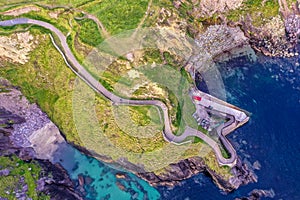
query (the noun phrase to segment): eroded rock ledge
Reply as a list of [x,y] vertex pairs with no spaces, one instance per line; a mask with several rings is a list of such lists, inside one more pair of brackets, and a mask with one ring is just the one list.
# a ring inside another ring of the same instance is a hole
[[256,175],[254,173],[246,164],[243,164],[239,159],[236,166],[232,170],[233,176],[228,181],[223,177],[207,167],[204,162],[202,158],[198,157],[186,159],[175,164],[171,164],[166,170],[167,171],[158,175],[151,173],[140,173],[137,175],[148,181],[151,185],[158,186],[174,186],[183,180],[191,177],[196,174],[203,173],[208,176],[212,178],[216,185],[221,189],[226,192],[230,192],[236,189],[242,185],[257,181]]

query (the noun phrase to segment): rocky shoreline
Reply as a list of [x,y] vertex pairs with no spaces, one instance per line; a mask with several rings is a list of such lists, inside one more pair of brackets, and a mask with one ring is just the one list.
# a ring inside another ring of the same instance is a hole
[[241,185],[245,185],[249,183],[257,182],[257,178],[253,171],[246,164],[242,163],[239,158],[237,165],[234,167],[232,169],[233,176],[228,180],[223,177],[207,167],[204,162],[202,158],[198,157],[186,159],[175,164],[171,164],[166,171],[158,175],[151,172],[147,173],[139,173],[138,176],[149,182],[152,186],[170,186],[172,187],[180,183],[180,181],[187,179],[195,175],[203,172],[206,176],[211,177],[215,184],[221,189],[226,192],[231,192],[236,189],[240,187]]
[[[54,164],[50,163],[52,154],[57,148],[58,144],[66,143],[58,129],[49,119],[47,115],[40,110],[36,104],[29,104],[25,98],[21,98],[21,102],[17,107],[13,99],[18,99],[21,94],[16,88],[12,88],[10,95],[0,95],[1,106],[0,113],[1,120],[5,119],[1,124],[6,124],[6,127],[0,127],[0,155],[9,156],[14,154],[26,161],[37,160],[42,167],[46,174],[54,174],[53,179],[46,176],[40,179],[38,185],[39,190],[49,194],[54,199],[82,199],[81,195],[74,191],[75,186],[68,176],[66,171],[58,164]],[[266,27],[254,27],[251,18],[248,16],[236,23],[227,22],[225,18],[221,20],[224,25],[219,25],[211,26],[205,34],[201,33],[197,41],[200,49],[210,49],[204,57],[197,55],[190,60],[185,69],[191,72],[195,68],[200,69],[203,62],[209,65],[229,57],[239,56],[243,54],[248,55],[245,51],[235,51],[237,47],[245,46],[249,49],[249,44],[254,50],[267,56],[278,57],[291,57],[299,55],[299,50],[296,46],[300,35],[300,10],[297,2],[292,9],[288,7],[285,0],[280,0],[280,11],[282,18],[274,17]],[[206,166],[204,161],[199,157],[194,157],[180,161],[179,163],[172,164],[162,174],[156,174],[149,172],[136,174],[154,186],[173,186],[188,178],[200,173],[203,173],[212,178],[218,187],[226,192],[230,192],[243,185],[253,182],[257,182],[257,178],[250,166],[239,160],[236,166],[231,170],[233,175],[229,180],[227,180]],[[203,4],[210,1],[201,1],[200,10],[205,10],[205,16],[220,12],[227,11],[229,2],[220,4],[220,9],[211,10]],[[270,197],[274,196],[271,191],[253,190],[249,197],[244,197],[240,199],[258,199],[262,196]],[[120,165],[109,158],[97,155],[92,155],[99,159],[114,165]],[[92,154],[83,147],[76,146],[76,148],[88,155]],[[242,1],[236,0],[230,7],[240,6]],[[133,171],[138,167],[128,163],[128,170]],[[175,7],[180,7],[181,1],[174,1]],[[46,148],[39,146],[43,142],[49,144]],[[1,84],[10,89],[9,84],[4,81]],[[289,69],[286,73],[293,73],[293,69]],[[193,14],[197,14],[199,10],[194,10]],[[49,138],[49,131],[54,134]],[[219,41],[219,43],[214,43],[214,41]],[[9,120],[13,119],[13,123]],[[236,37],[239,34],[240,38]]]
[[[41,111],[36,104],[29,104],[27,100],[23,97],[17,107],[15,100],[22,96],[21,92],[12,87],[11,95],[0,95],[1,106],[17,116],[20,123],[15,123],[8,137],[3,137],[3,141],[11,141],[4,144],[11,144],[8,146],[2,146],[8,151],[16,155],[25,160],[37,159],[45,171],[60,172],[62,175],[50,180],[46,177],[39,182],[39,188],[49,194],[55,199],[59,199],[67,195],[73,195],[74,199],[81,199],[82,197],[74,191],[74,186],[67,174],[61,166],[51,164],[51,155],[57,148],[57,144],[66,143],[56,126],[51,122],[46,114]],[[197,41],[200,49],[207,49],[207,54],[202,57],[198,54],[190,60],[186,67],[187,71],[191,72],[203,67],[201,63],[212,65],[217,61],[224,59],[224,52],[230,57],[239,56],[242,54],[248,55],[247,50],[233,52],[237,49],[241,49],[249,44],[257,51],[269,56],[293,56],[298,54],[295,50],[294,46],[299,35],[297,27],[292,26],[298,19],[299,10],[295,10],[291,13],[285,11],[285,29],[288,34],[282,42],[271,36],[268,32],[252,26],[250,17],[236,25],[234,28],[223,25],[212,26],[204,34],[200,35]],[[198,157],[181,160],[179,163],[171,164],[162,174],[155,174],[151,172],[147,172],[136,174],[140,177],[147,181],[154,186],[173,186],[180,183],[183,180],[191,177],[196,174],[203,173],[212,178],[218,187],[226,192],[230,192],[236,189],[242,185],[257,181],[257,177],[249,167],[240,160],[232,170],[233,177],[227,180],[215,172],[208,168],[202,158]],[[109,158],[93,155],[106,162],[118,165]],[[76,148],[88,155],[91,155],[85,148],[76,146]],[[40,146],[41,141],[50,144],[45,148]],[[2,80],[2,85],[9,88],[9,83]],[[132,166],[128,164],[130,171],[139,166]],[[48,131],[57,133],[50,137]],[[238,26],[242,27],[243,32],[237,27]],[[255,195],[263,193],[254,192]]]
[[296,47],[299,41],[300,31],[300,14],[299,1],[293,4],[292,8],[290,8],[285,0],[279,0],[280,9],[279,10],[280,16],[274,17],[264,26],[258,27],[253,26],[252,20],[250,16],[248,15],[237,23],[230,23],[229,25],[236,27],[236,26],[240,26],[244,33],[247,38],[249,38],[249,43],[253,49],[267,56],[274,57],[289,57],[298,56],[299,52]]
[[[51,154],[57,149],[57,145],[65,142],[58,129],[51,122],[45,113],[44,113],[34,104],[30,104],[24,97],[20,98],[21,92],[9,85],[7,81],[1,79],[1,84],[5,86],[7,90],[11,90],[7,93],[0,93],[1,107],[1,117],[5,116],[14,121],[14,124],[7,123],[9,127],[0,130],[5,131],[2,137],[0,146],[0,150],[7,152],[1,154],[8,156],[14,154],[24,160],[37,160],[42,167],[45,173],[54,175],[52,179],[47,176],[42,177],[38,183],[38,190],[51,195],[55,199],[66,196],[72,196],[73,199],[81,199],[81,195],[74,190],[75,186],[70,179],[66,171],[58,164],[51,164]],[[159,175],[149,172],[136,174],[154,186],[173,186],[178,184],[183,180],[191,177],[196,174],[203,173],[212,178],[219,188],[227,192],[237,189],[240,185],[255,181],[254,174],[250,172],[246,165],[240,162],[232,171],[234,175],[230,180],[225,180],[224,178],[208,168],[201,157],[194,157],[179,162],[175,164],[171,164],[165,172]],[[120,165],[108,158],[100,157],[99,159],[117,166]],[[133,172],[136,167],[130,164],[127,169]],[[91,155],[82,146],[80,150]],[[41,143],[49,145],[41,147]]]
[[[10,157],[12,156],[16,156],[22,160],[30,163],[35,161],[39,167],[41,167],[42,171],[39,175],[39,179],[36,184],[37,184],[36,191],[48,195],[53,199],[61,200],[62,199],[84,199],[81,195],[74,190],[75,186],[71,179],[70,179],[66,170],[59,164],[54,164],[47,160],[50,157],[45,157],[39,156],[37,151],[31,145],[28,139],[28,135],[33,133],[38,129],[45,127],[50,121],[46,115],[34,104],[29,105],[27,100],[19,96],[20,92],[6,81],[1,79],[1,86],[5,86],[6,92],[0,94],[0,100],[1,104],[0,113],[0,156]],[[23,186],[23,191],[15,191],[15,194],[18,199],[28,199],[27,194],[28,187],[23,178],[18,183]],[[9,169],[3,169],[2,172],[9,172],[7,173],[0,173],[0,176],[9,176],[10,174]],[[19,99],[19,104],[9,98],[15,98],[16,94]],[[27,109],[21,107],[23,106],[27,107]],[[44,149],[49,150],[47,147]]]
[[[37,182],[37,186],[36,190],[50,196],[52,200],[53,198],[58,200],[63,199],[76,199],[80,200],[84,198],[74,190],[74,184],[68,176],[68,173],[58,164],[53,164],[47,160],[40,160],[34,157],[35,151],[30,147],[23,147],[15,146],[13,141],[11,141],[10,135],[13,130],[12,126],[8,123],[6,128],[1,128],[0,133],[0,156],[10,157],[14,155],[27,162],[37,161],[38,165],[42,168],[42,172]],[[0,111],[0,116],[1,120],[5,119],[14,120],[14,123],[18,124],[23,122],[23,119],[2,108]],[[27,199],[26,191],[27,185],[24,181],[20,180],[20,183],[24,188],[23,192],[17,191],[15,192],[17,199]],[[8,168],[6,173],[0,173],[0,176],[7,176],[10,174]],[[5,170],[1,170],[2,172],[6,171]]]

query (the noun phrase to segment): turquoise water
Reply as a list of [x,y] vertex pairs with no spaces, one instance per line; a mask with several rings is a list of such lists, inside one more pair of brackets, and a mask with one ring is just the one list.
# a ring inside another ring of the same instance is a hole
[[[92,182],[85,185],[86,195],[86,199],[114,199],[118,200],[135,199],[139,200],[152,199],[150,200],[160,199],[160,195],[158,191],[153,187],[152,187],[146,182],[140,179],[131,173],[120,171],[108,166],[97,160],[91,157],[85,155],[80,152],[74,148],[70,145],[65,145],[60,148],[57,152],[55,156],[55,161],[61,164],[68,172],[72,180],[78,185],[78,177],[81,176],[85,177],[86,182]],[[119,172],[126,175],[125,179],[120,178],[116,178],[116,174]],[[124,188],[121,189],[117,186],[117,182],[123,186]],[[80,186],[75,189],[80,189]]]

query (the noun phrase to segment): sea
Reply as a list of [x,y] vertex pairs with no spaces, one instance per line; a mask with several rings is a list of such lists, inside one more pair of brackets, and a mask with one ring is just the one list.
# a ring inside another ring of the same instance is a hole
[[[55,159],[65,168],[76,185],[76,189],[84,191],[87,200],[103,199],[122,200],[136,199],[195,200],[229,200],[249,196],[250,192],[256,189],[272,191],[275,195],[274,197],[264,197],[260,199],[293,200],[300,200],[300,82],[300,58],[273,58],[257,55],[256,62],[246,57],[234,58],[226,62],[218,63],[218,68],[222,76],[228,102],[248,111],[251,115],[250,121],[228,136],[241,159],[250,166],[256,163],[257,182],[246,185],[230,193],[225,193],[218,189],[211,179],[202,174],[197,175],[181,182],[181,184],[172,188],[166,187],[153,187],[130,172],[122,171],[81,153],[70,145],[64,146],[62,150],[57,152]],[[84,177],[85,183],[84,190],[78,185],[78,177]],[[125,174],[127,178],[116,178],[119,173]]]

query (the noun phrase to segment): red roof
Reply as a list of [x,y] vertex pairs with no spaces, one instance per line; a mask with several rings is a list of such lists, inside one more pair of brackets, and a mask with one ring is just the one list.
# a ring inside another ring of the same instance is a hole
[[201,101],[202,98],[199,96],[193,96],[193,99],[199,101]]

